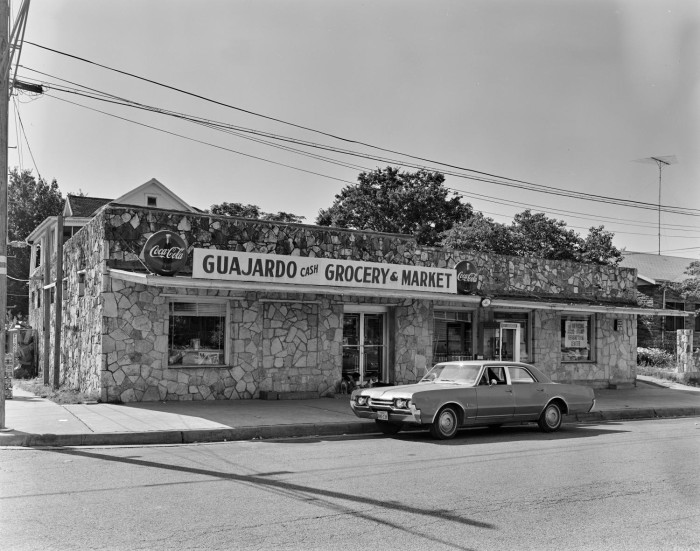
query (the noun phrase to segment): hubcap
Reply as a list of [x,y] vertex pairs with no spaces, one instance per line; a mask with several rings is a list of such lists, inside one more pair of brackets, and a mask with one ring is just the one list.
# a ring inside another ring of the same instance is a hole
[[559,412],[555,407],[551,407],[547,409],[546,417],[546,421],[549,426],[556,426],[559,421]]
[[450,412],[446,412],[441,415],[440,424],[441,428],[444,433],[449,433],[453,430],[455,425],[455,421],[453,416]]

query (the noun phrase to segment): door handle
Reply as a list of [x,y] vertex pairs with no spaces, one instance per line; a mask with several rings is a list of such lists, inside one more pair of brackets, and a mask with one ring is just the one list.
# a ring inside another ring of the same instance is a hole
[[536,390],[540,392],[544,392],[544,388],[537,388]]
[[506,392],[511,393],[513,393],[513,390],[511,389],[506,389]]

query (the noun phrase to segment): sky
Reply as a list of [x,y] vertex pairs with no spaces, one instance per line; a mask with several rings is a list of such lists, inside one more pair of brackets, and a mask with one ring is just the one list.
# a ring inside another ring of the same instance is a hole
[[[176,0],[31,0],[17,80],[43,84],[44,94],[20,93],[11,99],[9,164],[57,182],[63,194],[81,192],[93,197],[115,198],[155,177],[191,205],[205,209],[225,201],[257,205],[265,212],[291,211],[313,224],[320,209],[328,208],[342,188],[355,184],[359,173],[392,165],[412,172],[419,166],[447,172],[445,184],[486,215],[503,224],[527,208],[561,220],[584,237],[590,227],[602,225],[615,234],[614,245],[630,250],[700,259],[700,3],[695,0],[213,0],[197,2]],[[304,155],[250,140],[251,132],[235,135],[171,116],[94,99],[85,95],[108,94],[159,109],[275,135],[279,139],[252,137],[299,150]],[[661,171],[661,239],[659,245],[659,169],[636,159],[673,155],[678,161]],[[336,151],[294,144],[279,138],[308,141]],[[610,199],[637,201],[633,208]],[[19,10],[20,0],[11,0],[13,15]]]

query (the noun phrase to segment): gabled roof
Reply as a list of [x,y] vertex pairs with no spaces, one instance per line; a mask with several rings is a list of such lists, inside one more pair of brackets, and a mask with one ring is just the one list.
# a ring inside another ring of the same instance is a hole
[[163,203],[156,206],[162,207],[167,203],[167,208],[187,211],[192,212],[198,211],[183,200],[163,184],[153,177],[152,179],[141,185],[131,190],[111,202],[119,204],[127,204],[143,206],[147,206],[145,199],[145,195],[150,194],[160,195]]
[[90,217],[100,208],[106,204],[112,201],[112,199],[100,198],[68,194],[64,205],[63,216],[66,217],[81,217],[85,218]]
[[683,281],[689,277],[685,272],[691,262],[699,260],[697,259],[632,252],[624,252],[622,261],[618,266],[629,268],[636,268],[638,272],[638,277],[645,280],[665,281],[672,282]]

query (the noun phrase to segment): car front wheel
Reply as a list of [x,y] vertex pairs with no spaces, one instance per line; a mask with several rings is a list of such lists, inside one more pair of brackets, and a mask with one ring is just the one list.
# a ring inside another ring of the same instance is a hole
[[400,425],[390,423],[385,421],[375,420],[377,426],[382,433],[386,435],[394,435],[398,433],[401,429]]
[[545,432],[555,432],[560,428],[562,421],[562,415],[561,408],[555,403],[549,403],[542,413],[538,421],[538,424],[541,430]]
[[431,425],[430,429],[431,437],[442,440],[454,437],[457,431],[459,418],[453,407],[446,407],[440,411]]

